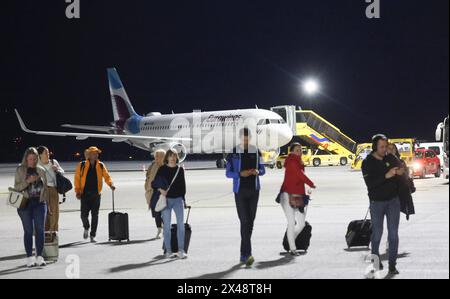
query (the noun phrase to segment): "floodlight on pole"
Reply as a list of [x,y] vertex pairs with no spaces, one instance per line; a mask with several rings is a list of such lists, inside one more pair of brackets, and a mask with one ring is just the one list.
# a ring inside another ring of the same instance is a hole
[[303,92],[309,96],[311,96],[318,93],[320,89],[320,86],[316,79],[308,79],[302,82],[302,88]]

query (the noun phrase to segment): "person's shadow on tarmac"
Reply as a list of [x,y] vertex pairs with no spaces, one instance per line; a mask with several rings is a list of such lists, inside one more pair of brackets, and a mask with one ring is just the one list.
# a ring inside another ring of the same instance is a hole
[[167,264],[175,261],[178,259],[166,259],[164,255],[159,255],[152,259],[151,261],[143,263],[137,264],[129,264],[116,267],[112,268],[107,272],[111,273],[115,273],[134,270],[153,266]]
[[120,246],[133,245],[156,241],[161,239],[153,238],[152,239],[140,240],[135,240],[119,242],[117,241],[111,241],[105,242],[95,243],[95,245],[103,245],[116,246]]
[[[208,279],[223,279],[232,274],[238,271],[247,269],[251,269],[253,267],[248,267],[241,263],[235,265],[229,269],[224,271],[212,273],[207,274],[195,277],[189,279],[201,279],[199,280]],[[259,262],[255,264],[254,268],[260,270],[272,268],[286,265],[290,263],[296,259],[288,253],[285,256],[279,259],[271,261],[267,261]]]

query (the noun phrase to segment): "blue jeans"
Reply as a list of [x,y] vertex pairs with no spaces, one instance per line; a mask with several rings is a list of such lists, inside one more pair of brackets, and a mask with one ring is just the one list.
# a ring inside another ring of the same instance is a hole
[[380,256],[379,251],[380,243],[382,238],[384,226],[384,218],[386,215],[388,232],[389,252],[389,264],[396,265],[398,255],[399,239],[398,230],[399,232],[400,212],[400,199],[397,197],[388,201],[372,201],[370,205],[371,216],[373,228],[371,243],[372,249],[372,254]]
[[163,228],[164,242],[167,253],[172,253],[171,238],[171,230],[172,210],[176,211],[175,212],[177,223],[177,236],[179,252],[180,251],[184,250],[185,242],[185,236],[184,213],[184,200],[180,197],[178,198],[167,198],[167,207],[161,211],[163,222]]
[[24,231],[24,244],[27,256],[27,257],[31,257],[33,254],[33,231],[35,231],[36,247],[36,256],[42,256],[44,246],[45,236],[45,223],[47,212],[47,203],[40,203],[38,199],[29,199],[27,206],[23,209],[18,209],[18,213],[21,219]]
[[256,217],[258,204],[259,200],[259,191],[251,190],[247,190],[243,189],[245,190],[240,190],[240,192],[235,194],[235,199],[238,215],[240,221],[241,241],[241,258],[246,259],[252,256],[252,247],[251,240],[253,232],[254,226],[254,222]]

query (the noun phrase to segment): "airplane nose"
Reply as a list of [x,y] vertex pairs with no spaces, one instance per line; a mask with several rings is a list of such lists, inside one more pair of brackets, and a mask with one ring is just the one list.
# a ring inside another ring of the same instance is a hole
[[279,132],[278,136],[279,142],[279,146],[281,147],[287,145],[293,138],[293,134],[290,128],[282,128]]

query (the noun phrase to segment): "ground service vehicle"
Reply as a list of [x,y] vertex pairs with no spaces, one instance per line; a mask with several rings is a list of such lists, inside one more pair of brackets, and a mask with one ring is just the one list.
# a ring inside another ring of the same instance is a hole
[[[302,152],[303,152],[302,156],[302,160],[305,165],[305,166],[309,166],[311,162],[311,159],[312,153],[311,149],[305,148],[307,147],[302,147]],[[287,155],[280,155],[277,160],[276,165],[276,166],[278,169],[282,169],[284,167],[284,163],[289,154],[289,151]]]
[[433,150],[423,149],[417,149],[415,152],[415,156],[413,166],[413,171],[412,173],[413,177],[417,177],[424,178],[428,175],[433,175],[438,178],[441,176],[441,167],[439,158]]
[[[401,159],[405,161],[408,167],[412,170],[413,165],[413,161],[415,157],[415,152],[414,152],[416,145],[416,140],[413,138],[397,138],[395,139],[389,139],[389,142],[395,143],[400,153]],[[357,145],[356,157],[353,162],[351,166],[351,170],[361,170],[363,160],[372,152],[372,143],[363,143]]]
[[353,162],[352,161],[351,169],[354,170],[361,170],[362,166],[362,163],[366,158],[372,151],[372,144],[370,143],[364,143],[362,144],[358,144],[356,154],[356,156]]
[[417,145],[417,149],[426,149],[433,150],[436,154],[438,157],[440,161],[441,169],[443,172],[444,160],[444,144],[441,142],[429,142],[431,143],[425,142],[421,142]]

